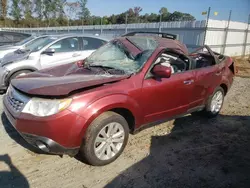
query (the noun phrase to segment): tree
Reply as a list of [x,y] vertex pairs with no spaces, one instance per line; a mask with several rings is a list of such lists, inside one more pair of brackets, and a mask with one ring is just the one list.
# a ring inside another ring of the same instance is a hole
[[86,7],[87,1],[88,0],[78,0],[78,2],[80,6],[79,18],[82,20],[82,24],[83,23],[85,22],[86,24],[87,19],[91,18],[90,17],[90,12],[88,8]]
[[43,16],[45,19],[47,23],[47,26],[50,26],[52,20],[55,24],[56,21],[56,18],[58,14],[58,12],[59,14],[61,10],[62,12],[63,2],[62,0],[43,0],[42,7],[42,12]]
[[168,14],[168,9],[166,7],[162,7],[159,12],[160,14],[164,15]]
[[156,13],[152,13],[147,17],[147,21],[150,22],[158,22],[159,20],[159,15],[155,14]]
[[43,0],[35,0],[35,6],[34,13],[38,16],[36,17],[40,20],[38,21],[42,21],[43,17]]
[[169,10],[165,7],[163,7],[159,10],[159,14],[160,13],[162,17],[162,21],[168,21],[169,20],[169,16],[172,15],[167,11]]
[[10,13],[10,16],[12,16],[14,20],[15,23],[19,23],[21,16],[21,15],[20,0],[12,0],[12,5]]
[[134,7],[133,11],[135,16],[135,17],[139,17],[140,13],[142,10],[142,8],[140,7]]
[[33,17],[32,18],[33,3],[32,4],[31,0],[21,0],[21,7],[23,11],[24,18],[26,22],[26,24],[27,22],[29,26],[30,25],[32,21]]
[[193,21],[196,19],[191,15],[189,14],[176,11],[172,13],[169,17],[169,21]]
[[140,7],[133,7],[135,8],[131,8],[126,12],[128,15],[128,22],[130,23],[134,23],[138,22],[140,15],[141,10],[142,12],[142,8]]
[[6,20],[5,19],[7,15],[7,0],[1,0],[0,3],[0,17],[2,20]]
[[[8,0],[0,0],[0,24],[3,24],[3,19],[6,26],[6,24],[16,27],[22,23],[24,27],[43,26],[55,26],[68,25],[70,20],[71,24],[69,25],[82,25],[80,24],[89,25],[100,25],[101,23],[101,17],[92,15],[87,7],[88,0]],[[102,19],[103,24],[126,24],[126,16],[128,19],[128,23],[139,23],[160,22],[160,15],[162,21],[192,21],[196,19],[190,14],[176,11],[171,14],[166,7],[161,7],[158,13],[147,13],[141,16],[142,8],[138,6],[129,9],[125,12],[118,14],[113,14],[109,16],[104,16]],[[7,2],[11,5],[7,11]],[[7,12],[10,16],[10,18],[7,17]]]
[[195,17],[190,14],[186,13],[183,13],[182,20],[183,21],[195,21]]
[[114,24],[125,24],[126,20],[126,13],[122,13],[118,15],[117,15],[116,19],[116,23]]
[[116,24],[117,22],[117,18],[113,13],[111,16],[107,18],[109,22],[109,24]]

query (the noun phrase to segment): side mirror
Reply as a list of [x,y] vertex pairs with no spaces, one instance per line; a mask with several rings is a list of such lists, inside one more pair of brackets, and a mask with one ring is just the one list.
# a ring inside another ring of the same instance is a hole
[[42,52],[42,54],[53,55],[51,54],[55,53],[55,49],[51,48],[47,48],[46,50]]
[[80,60],[76,62],[76,63],[79,68],[84,66],[84,62],[85,64],[84,60]]
[[153,74],[158,76],[162,78],[168,78],[170,77],[172,72],[171,67],[164,66],[159,64],[158,64],[154,66],[152,70],[152,72]]

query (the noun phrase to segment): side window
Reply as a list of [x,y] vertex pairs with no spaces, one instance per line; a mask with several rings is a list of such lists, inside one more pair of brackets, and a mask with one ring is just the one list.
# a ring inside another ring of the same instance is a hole
[[208,67],[215,65],[216,65],[216,61],[214,56],[211,54],[207,48],[208,47],[203,47],[199,48],[190,54],[190,56],[192,59],[192,68],[195,69],[203,68]]
[[97,49],[106,43],[106,41],[100,39],[88,37],[84,37],[82,38],[83,44],[83,50],[95,50]]
[[79,42],[78,38],[65,38],[67,39],[63,39],[57,42],[49,47],[50,49],[54,49],[56,53],[57,52],[69,52],[78,51],[79,49]]
[[162,64],[160,65],[171,67],[172,73],[172,74],[177,73],[183,72],[189,70],[189,63],[190,65],[189,59],[179,54],[170,52],[164,52],[166,53],[162,53],[157,59],[154,64]]

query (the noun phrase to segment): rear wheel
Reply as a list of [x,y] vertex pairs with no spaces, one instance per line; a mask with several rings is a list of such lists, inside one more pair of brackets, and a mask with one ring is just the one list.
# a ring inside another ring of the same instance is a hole
[[83,143],[81,147],[80,151],[82,155],[89,164],[96,166],[100,166],[108,164],[112,162],[118,158],[124,149],[126,145],[128,140],[129,130],[127,122],[123,116],[113,112],[109,111],[102,114],[93,121],[87,130]]
[[210,97],[209,98],[207,102],[204,110],[203,111],[192,113],[195,115],[199,114],[204,115],[208,117],[214,117],[218,115],[222,107],[224,100],[224,91],[222,87],[217,87],[219,88],[216,88],[212,96]]

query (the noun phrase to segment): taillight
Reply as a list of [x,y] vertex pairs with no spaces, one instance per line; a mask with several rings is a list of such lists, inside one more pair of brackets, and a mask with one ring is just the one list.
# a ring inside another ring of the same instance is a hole
[[230,66],[229,67],[229,68],[233,73],[234,74],[238,72],[237,68],[234,66],[234,62],[232,62]]

